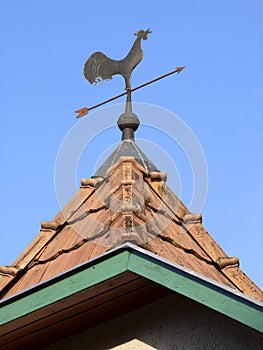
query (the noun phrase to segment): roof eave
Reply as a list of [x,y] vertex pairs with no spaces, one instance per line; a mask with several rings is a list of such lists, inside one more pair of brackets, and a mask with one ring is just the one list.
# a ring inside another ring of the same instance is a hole
[[232,289],[209,279],[177,264],[149,252],[130,243],[126,243],[64,273],[22,292],[0,302],[1,311],[0,321],[2,332],[10,325],[14,328],[17,320],[21,328],[21,319],[28,315],[32,316],[37,311],[53,304],[61,302],[65,299],[106,281],[128,271],[136,274],[156,283],[206,306],[244,324],[258,331],[263,332],[263,303],[258,301]]

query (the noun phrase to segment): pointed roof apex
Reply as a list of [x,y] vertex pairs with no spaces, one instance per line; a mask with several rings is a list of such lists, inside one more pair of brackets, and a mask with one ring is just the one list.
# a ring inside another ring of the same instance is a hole
[[134,158],[138,164],[142,167],[147,174],[154,171],[159,171],[158,169],[152,162],[136,144],[134,134],[138,128],[140,124],[138,117],[132,111],[131,90],[128,90],[125,109],[125,113],[121,114],[117,122],[118,127],[122,132],[122,139],[118,147],[114,151],[99,168],[94,175],[94,177],[105,177],[106,171],[108,174],[108,169],[110,168],[121,159],[129,157]]
[[152,162],[136,144],[133,139],[123,139],[114,151],[106,160],[95,173],[93,177],[105,177],[107,172],[108,174],[108,169],[118,162],[122,159],[129,157],[133,157],[136,161],[144,170],[147,174],[153,171],[159,171],[157,167]]

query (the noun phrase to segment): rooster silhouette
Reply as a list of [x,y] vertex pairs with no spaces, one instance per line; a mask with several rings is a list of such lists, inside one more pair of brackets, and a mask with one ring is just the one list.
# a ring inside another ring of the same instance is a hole
[[84,75],[87,80],[92,84],[96,84],[100,83],[104,80],[112,79],[112,76],[116,74],[120,74],[124,77],[126,86],[125,87],[126,90],[131,90],[131,85],[130,81],[131,77],[131,74],[135,67],[139,64],[143,57],[143,52],[141,46],[141,39],[147,40],[147,35],[152,32],[149,27],[147,30],[140,30],[133,35],[137,36],[134,42],[132,47],[126,57],[121,60],[114,60],[109,58],[101,52],[96,52],[91,55],[86,62],[84,68]]

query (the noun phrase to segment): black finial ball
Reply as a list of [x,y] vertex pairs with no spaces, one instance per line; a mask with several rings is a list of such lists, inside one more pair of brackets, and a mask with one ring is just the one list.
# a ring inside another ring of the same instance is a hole
[[138,128],[140,124],[138,117],[134,113],[130,112],[126,112],[122,114],[121,114],[119,118],[117,123],[120,130],[122,131],[127,128],[131,129],[135,132]]

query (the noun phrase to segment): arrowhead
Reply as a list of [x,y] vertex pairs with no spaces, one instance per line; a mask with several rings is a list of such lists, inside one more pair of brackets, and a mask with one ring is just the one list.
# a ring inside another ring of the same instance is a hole
[[176,69],[176,73],[179,74],[184,68],[185,70],[185,66],[180,66],[182,67],[177,67]]
[[75,117],[77,118],[82,117],[88,114],[88,110],[89,111],[87,107],[83,107],[85,108],[82,108],[78,110],[77,110],[74,112],[79,114]]

